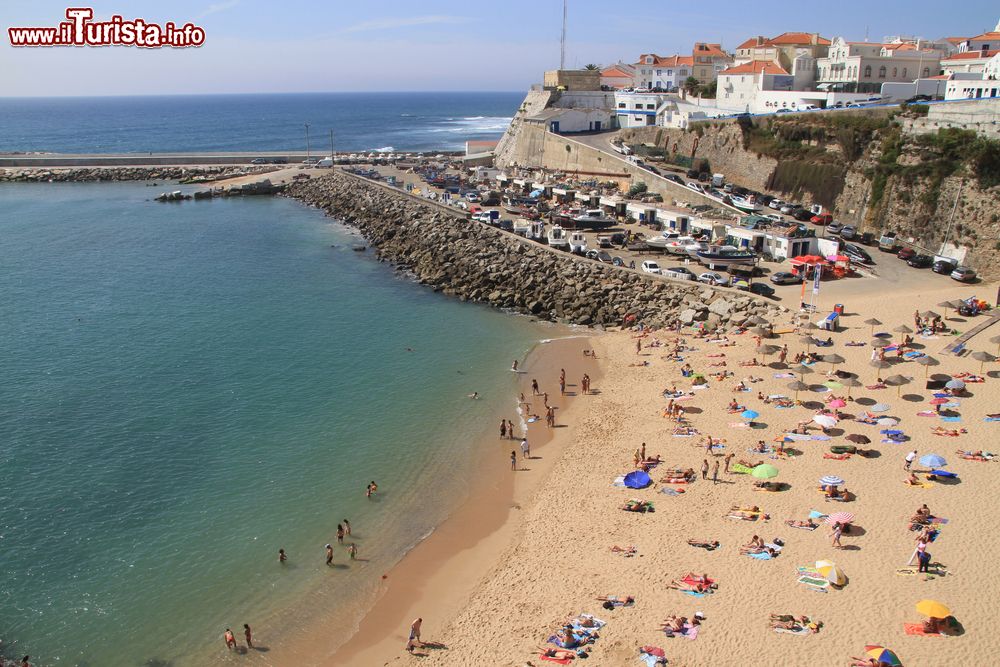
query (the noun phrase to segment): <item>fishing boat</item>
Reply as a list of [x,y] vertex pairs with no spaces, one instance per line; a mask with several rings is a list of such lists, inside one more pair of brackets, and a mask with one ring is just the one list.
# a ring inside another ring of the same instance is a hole
[[644,241],[647,248],[655,250],[662,250],[666,251],[669,246],[676,243],[682,236],[676,232],[665,232],[659,236],[648,238]]
[[532,220],[530,223],[530,228],[527,237],[532,240],[541,243],[545,242],[546,238],[544,221],[536,220]]
[[670,254],[682,255],[687,254],[687,246],[694,242],[694,237],[687,235],[683,236],[680,236],[675,239],[668,241],[665,247],[666,252]]
[[746,198],[735,195],[729,195],[729,203],[734,207],[742,211],[749,213],[754,213],[761,210],[761,206]]
[[696,252],[696,256],[701,263],[711,268],[753,264],[757,259],[756,252],[741,250],[733,246],[712,246],[705,250]]
[[586,253],[588,246],[586,237],[584,233],[580,231],[574,231],[569,236],[569,248],[571,253],[578,254],[582,254]]
[[590,229],[594,230],[603,229],[617,225],[618,221],[607,216],[599,209],[590,209],[570,218],[572,224],[575,228],[582,229]]
[[547,231],[547,241],[549,246],[560,249],[568,249],[569,245],[569,241],[565,230],[561,225],[555,224]]

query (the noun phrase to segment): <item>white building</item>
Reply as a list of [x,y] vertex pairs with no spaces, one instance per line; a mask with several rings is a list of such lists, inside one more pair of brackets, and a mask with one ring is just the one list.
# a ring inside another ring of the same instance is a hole
[[938,74],[943,50],[926,48],[919,40],[915,43],[903,42],[887,43],[851,42],[837,36],[832,42],[827,56],[816,60],[817,88],[836,91],[862,93],[879,93],[883,84],[911,82],[918,78],[926,78]]
[[635,87],[653,90],[674,91],[681,87],[686,79],[693,74],[694,62],[693,57],[676,55],[664,57],[653,54],[642,54],[637,62],[633,66],[636,72],[635,77]]
[[994,30],[972,37],[966,38],[958,43],[958,52],[985,51],[1000,49],[1000,22],[999,20]]
[[941,67],[944,74],[962,73],[983,73],[987,63],[998,53],[1000,53],[1000,43],[998,43],[996,49],[991,50],[969,51],[955,53],[941,61]]
[[945,100],[974,99],[996,97],[1000,96],[1000,53],[997,53],[985,64],[981,73],[959,72],[948,75],[945,93]]
[[606,130],[611,127],[611,113],[608,109],[558,108],[549,108],[535,115],[525,118],[525,122],[544,125],[548,131],[559,134]]

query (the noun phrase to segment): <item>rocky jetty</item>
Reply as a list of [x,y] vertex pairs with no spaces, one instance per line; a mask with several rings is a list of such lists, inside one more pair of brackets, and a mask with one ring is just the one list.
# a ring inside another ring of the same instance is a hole
[[286,194],[324,210],[331,216],[360,230],[380,259],[412,274],[418,281],[446,294],[554,321],[593,326],[620,325],[628,314],[652,326],[670,325],[679,319],[684,323],[705,322],[710,325],[742,323],[756,316],[773,322],[786,308],[738,291],[648,276],[567,254],[468,219],[452,211],[382,185],[338,172],[290,186]]
[[165,167],[111,167],[69,168],[12,168],[0,169],[0,182],[89,182],[165,180],[176,181],[187,184],[205,183],[220,179],[237,177],[255,173],[264,173],[275,169],[271,168],[220,166]]

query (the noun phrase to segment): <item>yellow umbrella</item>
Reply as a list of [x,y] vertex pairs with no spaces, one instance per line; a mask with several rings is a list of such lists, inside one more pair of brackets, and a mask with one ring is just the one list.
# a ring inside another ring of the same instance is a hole
[[833,585],[837,586],[841,586],[845,585],[847,578],[841,569],[832,562],[824,560],[815,562],[815,567],[818,572]]
[[951,610],[943,604],[937,601],[927,599],[919,601],[916,605],[917,612],[930,618],[934,618],[943,619],[951,616]]

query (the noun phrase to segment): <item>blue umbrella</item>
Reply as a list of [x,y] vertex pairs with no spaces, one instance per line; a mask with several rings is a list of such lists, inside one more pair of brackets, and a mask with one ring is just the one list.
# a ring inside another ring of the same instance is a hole
[[953,472],[937,469],[931,470],[931,474],[939,477],[948,478],[957,478],[957,474]]
[[744,419],[752,420],[758,417],[759,413],[755,411],[749,409],[742,412],[741,415]]
[[921,457],[919,461],[921,465],[930,468],[938,468],[946,466],[947,462],[945,458],[936,454],[928,454]]
[[641,470],[637,470],[627,474],[624,477],[624,485],[628,488],[638,489],[648,487],[651,483],[651,479],[647,473]]

